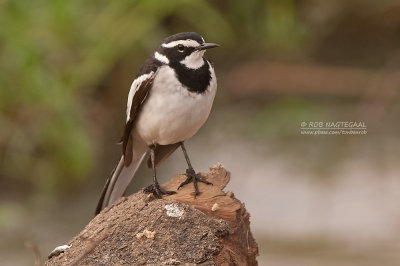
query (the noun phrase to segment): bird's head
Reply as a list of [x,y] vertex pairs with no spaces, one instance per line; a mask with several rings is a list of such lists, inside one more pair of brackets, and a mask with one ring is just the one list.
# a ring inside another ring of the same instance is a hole
[[160,45],[156,51],[154,57],[165,64],[175,63],[179,63],[191,69],[196,69],[200,67],[204,64],[203,56],[206,50],[211,48],[218,47],[218,44],[210,43],[205,43],[205,42],[202,36],[194,32],[182,32],[184,33],[179,33],[166,38]]

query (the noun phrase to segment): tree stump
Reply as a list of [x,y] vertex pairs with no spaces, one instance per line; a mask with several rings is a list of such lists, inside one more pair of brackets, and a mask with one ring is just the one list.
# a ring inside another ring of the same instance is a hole
[[[250,231],[249,220],[249,214],[242,203],[236,199],[231,191],[226,192],[222,191],[230,180],[230,173],[219,164],[210,168],[210,173],[200,175],[214,185],[199,184],[200,194],[195,199],[193,185],[189,184],[178,190],[177,194],[165,196],[161,199],[157,199],[151,194],[147,194],[142,190],[128,197],[122,197],[111,206],[105,209],[90,222],[79,235],[75,237],[68,243],[71,247],[64,252],[49,259],[44,265],[183,265],[257,265],[258,247]],[[186,179],[186,175],[177,175],[161,187],[167,190],[176,190],[180,183]]]

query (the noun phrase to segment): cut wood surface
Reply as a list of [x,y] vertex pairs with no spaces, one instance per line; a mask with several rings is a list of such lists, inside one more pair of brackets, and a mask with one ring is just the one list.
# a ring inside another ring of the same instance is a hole
[[[257,265],[258,247],[250,231],[249,216],[243,204],[235,198],[232,192],[223,192],[230,178],[230,173],[219,164],[210,168],[210,172],[200,175],[214,185],[199,184],[200,194],[195,199],[193,184],[188,184],[174,194],[158,199],[142,190],[128,197],[122,197],[111,206],[105,209],[90,222],[81,233],[68,242],[71,247],[63,253],[48,260],[44,265],[196,265]],[[167,190],[176,190],[180,183],[186,179],[186,175],[177,175],[161,187]]]

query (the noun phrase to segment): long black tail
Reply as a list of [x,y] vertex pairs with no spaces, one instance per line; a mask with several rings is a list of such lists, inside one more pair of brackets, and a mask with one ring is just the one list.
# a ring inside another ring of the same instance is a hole
[[106,207],[110,205],[116,200],[124,194],[126,189],[128,186],[147,152],[147,145],[146,149],[141,151],[135,151],[133,159],[131,163],[128,167],[124,166],[124,157],[122,156],[118,164],[114,170],[110,178],[108,178],[101,194],[95,213],[97,215],[102,210]]

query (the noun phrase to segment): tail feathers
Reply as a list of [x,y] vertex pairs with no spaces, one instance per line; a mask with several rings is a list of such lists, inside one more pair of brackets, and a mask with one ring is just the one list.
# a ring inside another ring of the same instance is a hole
[[119,162],[112,172],[110,177],[108,178],[104,187],[103,188],[100,199],[99,200],[95,211],[95,215],[96,215],[101,212],[101,210],[105,208],[108,204],[110,199],[110,194],[120,173],[123,167],[123,163],[124,157],[122,156]]
[[100,213],[103,208],[103,203],[105,200],[105,195],[109,186],[110,186],[110,181],[116,169],[115,167],[111,175],[112,176],[108,178],[103,188],[100,198],[96,207],[95,214],[96,215]]
[[110,205],[116,200],[123,195],[125,191],[128,186],[146,154],[146,150],[140,154],[136,154],[129,166],[124,166],[124,157],[122,156],[118,164],[114,170],[111,176],[107,181],[104,187],[99,201],[96,209],[95,214],[97,215],[101,210]]

